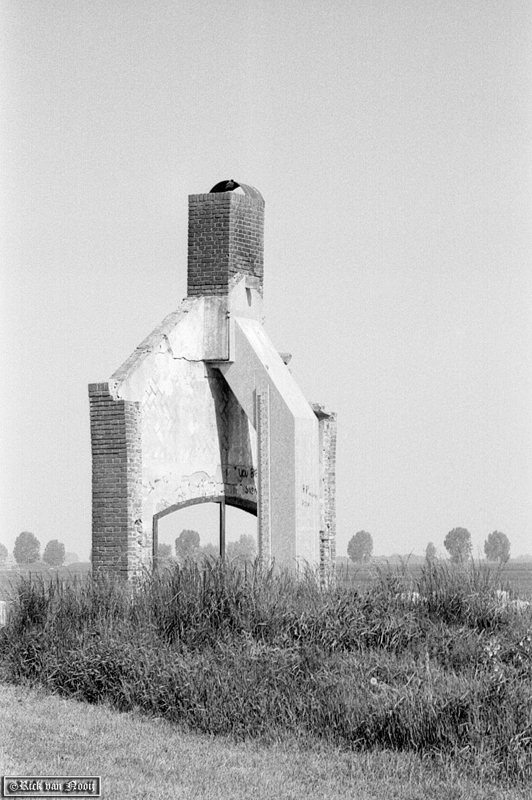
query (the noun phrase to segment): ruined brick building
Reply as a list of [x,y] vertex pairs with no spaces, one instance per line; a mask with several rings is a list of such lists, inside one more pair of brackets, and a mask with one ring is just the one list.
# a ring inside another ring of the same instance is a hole
[[188,297],[143,341],[107,382],[89,384],[93,473],[93,568],[133,578],[152,564],[157,548],[157,524],[160,517],[192,504],[216,501],[220,506],[220,539],[223,552],[226,503],[258,516],[258,549],[261,560],[287,566],[304,563],[326,567],[334,562],[336,417],[322,406],[307,402],[287,367],[289,356],[276,352],[263,327],[263,257],[264,199],[254,187],[223,181],[208,193],[189,196]]

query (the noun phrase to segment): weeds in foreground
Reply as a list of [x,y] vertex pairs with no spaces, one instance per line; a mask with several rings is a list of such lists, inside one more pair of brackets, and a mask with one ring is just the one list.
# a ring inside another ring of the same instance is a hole
[[405,586],[405,570],[380,570],[367,592],[361,594],[351,585],[331,584],[323,590],[311,572],[298,579],[289,573],[261,572],[257,565],[242,570],[216,562],[199,567],[191,563],[152,575],[136,591],[110,579],[88,579],[75,583],[21,580],[12,603],[8,624],[0,634],[1,669],[5,680],[39,682],[55,692],[95,702],[108,701],[121,710],[136,708],[211,733],[229,733],[236,737],[278,738],[284,732],[321,738],[348,748],[385,747],[427,754],[451,755],[486,775],[499,775],[509,782],[532,778],[532,647],[530,610],[518,613],[497,603],[498,575],[476,567],[460,572],[438,563],[426,564],[414,585]]

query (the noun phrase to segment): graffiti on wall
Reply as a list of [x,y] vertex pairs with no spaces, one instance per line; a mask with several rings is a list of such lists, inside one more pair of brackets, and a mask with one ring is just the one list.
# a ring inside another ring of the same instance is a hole
[[241,497],[248,500],[256,501],[257,497],[257,468],[249,464],[245,465],[239,464],[237,465],[227,465],[223,467],[225,489],[225,493],[228,495]]

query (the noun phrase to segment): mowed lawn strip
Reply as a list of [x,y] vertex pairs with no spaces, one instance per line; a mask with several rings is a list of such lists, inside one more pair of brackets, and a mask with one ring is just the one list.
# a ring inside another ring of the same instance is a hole
[[21,686],[0,685],[1,775],[53,776],[102,775],[102,798],[126,800],[223,800],[302,800],[349,798],[360,800],[526,800],[526,791],[478,784],[448,765],[436,764],[410,753],[387,752],[352,753],[325,746],[301,746],[292,739],[268,746],[257,742],[236,743],[229,738],[200,735],[180,729],[161,719],[150,719],[135,713],[119,713],[105,706],[97,706],[65,699]]

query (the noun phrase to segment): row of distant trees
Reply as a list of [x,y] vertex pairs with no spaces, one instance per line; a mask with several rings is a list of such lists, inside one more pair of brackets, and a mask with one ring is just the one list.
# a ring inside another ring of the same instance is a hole
[[[216,546],[209,543],[202,547],[199,532],[185,528],[175,540],[175,556],[182,561],[189,559],[196,560],[201,557],[217,557],[220,553]],[[444,545],[452,562],[459,563],[466,562],[471,557],[472,547],[471,534],[467,529],[459,527],[451,530],[445,537]],[[18,565],[40,562],[40,542],[34,534],[28,531],[22,531],[16,539],[13,554]],[[507,536],[499,531],[492,531],[484,542],[484,552],[489,561],[507,562],[510,555],[510,542]],[[373,550],[373,540],[370,533],[362,530],[354,535],[348,543],[347,552],[350,559],[355,562],[366,562],[370,560]],[[250,561],[256,557],[256,546],[253,536],[243,534],[238,541],[227,542],[226,555],[229,560]],[[55,539],[48,542],[43,552],[42,561],[50,566],[61,566],[65,561],[65,545]],[[437,552],[433,542],[429,542],[425,552],[428,560],[436,558]],[[170,545],[160,544],[159,549],[159,556],[168,558],[172,554]],[[8,549],[0,543],[0,564],[8,558]]]
[[[200,535],[197,531],[190,529],[184,529],[176,539],[174,545],[176,558],[181,562],[188,560],[199,560],[206,557],[218,558],[220,549],[210,542],[202,546]],[[238,540],[227,542],[226,547],[226,558],[230,561],[237,561],[244,562],[253,560],[256,555],[256,546],[254,538],[250,535],[242,534]],[[170,544],[160,544],[158,548],[159,557],[164,559],[172,557],[172,549]]]
[[[471,534],[467,529],[459,527],[449,531],[445,538],[444,545],[449,554],[450,560],[455,563],[464,563],[471,557],[472,547]],[[498,561],[503,564],[510,558],[510,542],[507,536],[499,531],[494,531],[485,539],[484,550],[486,557],[489,561]],[[347,552],[350,559],[355,562],[366,562],[370,560],[373,549],[373,540],[371,534],[362,530],[354,535],[348,543]],[[435,559],[437,555],[436,546],[430,541],[426,549],[426,558],[430,560]]]
[[[444,545],[450,556],[450,560],[456,563],[462,563],[468,561],[471,556],[472,550],[471,534],[467,529],[459,527],[451,530],[446,536],[444,541]],[[490,561],[498,561],[504,563],[510,558],[510,542],[507,536],[503,533],[499,531],[492,531],[484,542],[484,551],[486,558]],[[427,557],[431,557],[427,551]]]
[[[41,561],[40,551],[41,545],[37,537],[32,533],[28,531],[23,531],[16,538],[13,552],[13,556],[17,564],[22,565],[32,564]],[[46,545],[42,557],[42,561],[50,566],[60,566],[64,564],[66,558],[65,545],[56,539],[49,541]],[[4,563],[8,557],[8,550],[5,545],[0,544],[0,563]],[[78,560],[76,554],[68,554],[71,562]]]
[[[181,562],[190,559],[197,560],[203,557],[219,557],[219,548],[210,543],[201,546],[200,535],[196,530],[184,529],[175,541],[175,555]],[[22,565],[33,564],[41,561],[40,552],[41,545],[36,535],[28,531],[24,531],[17,536],[12,554],[17,564]],[[236,541],[228,542],[226,546],[226,557],[231,561],[237,560],[242,562],[254,560],[256,553],[256,547],[254,537],[244,534]],[[42,556],[42,561],[48,565],[56,567],[64,564],[66,556],[70,556],[70,561],[78,561],[76,554],[66,554],[64,544],[55,539],[47,543]],[[172,549],[170,544],[160,544],[158,550],[159,556],[164,559],[172,557]],[[0,563],[5,563],[8,557],[8,549],[0,542]]]

